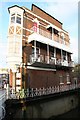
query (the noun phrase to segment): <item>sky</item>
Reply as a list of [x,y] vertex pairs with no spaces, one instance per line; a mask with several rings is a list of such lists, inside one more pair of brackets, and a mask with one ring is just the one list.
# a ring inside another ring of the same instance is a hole
[[0,68],[5,67],[7,67],[6,59],[7,51],[7,37],[9,21],[9,16],[8,7],[10,7],[14,5],[23,6],[27,7],[27,8],[31,9],[31,7],[32,3],[33,3],[51,15],[57,19],[61,22],[63,23],[63,29],[69,32],[70,40],[71,49],[73,53],[72,57],[73,61],[75,61],[76,64],[78,60],[78,1],[80,0],[39,0],[41,1],[35,0],[17,0],[17,3],[16,0],[1,0],[0,5]]

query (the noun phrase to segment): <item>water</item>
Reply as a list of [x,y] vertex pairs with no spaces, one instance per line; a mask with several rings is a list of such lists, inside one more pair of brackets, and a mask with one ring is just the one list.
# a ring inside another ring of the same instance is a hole
[[[62,115],[56,116],[57,117],[52,117],[46,120],[58,120],[56,119],[64,120],[68,119],[72,120],[76,120],[76,119],[80,120],[80,109],[79,108],[75,108],[77,109],[74,109]],[[4,120],[17,120],[15,119],[20,120],[29,120],[31,119],[27,119],[23,113],[23,116],[21,112],[18,108],[18,111],[17,108],[14,112],[14,115],[9,114],[7,117],[7,119],[5,118]],[[31,120],[36,120],[32,118]],[[39,118],[36,119],[39,120]],[[41,118],[41,120],[42,120],[42,119]]]
[[65,119],[63,120],[68,119],[72,120],[76,119],[74,120],[78,119],[79,120],[80,118],[80,108],[78,107],[64,114],[60,115],[56,117],[52,117],[51,120],[62,119],[60,120]]

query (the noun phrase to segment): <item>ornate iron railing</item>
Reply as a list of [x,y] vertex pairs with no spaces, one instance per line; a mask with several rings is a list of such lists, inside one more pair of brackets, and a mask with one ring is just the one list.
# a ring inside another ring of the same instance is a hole
[[33,89],[35,88],[30,88],[25,90],[23,89],[16,93],[15,92],[13,93],[8,94],[10,95],[9,98],[10,99],[16,99],[29,98],[29,97],[33,98],[33,97],[47,95],[52,94],[59,93],[67,91],[74,90],[78,88],[80,88],[80,84],[75,84],[77,85],[73,84],[72,85],[68,84],[70,85],[65,85],[55,86],[44,88],[45,87],[41,88],[37,89],[39,88]]

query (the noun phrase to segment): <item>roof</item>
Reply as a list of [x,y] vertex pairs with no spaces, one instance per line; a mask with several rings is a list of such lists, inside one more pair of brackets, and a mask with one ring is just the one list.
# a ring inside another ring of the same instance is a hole
[[37,6],[33,4],[32,5],[31,11],[32,9],[33,11],[33,6],[37,7],[39,9],[46,14],[51,17],[57,21],[62,25],[64,23],[62,23],[58,20],[46,12]]
[[24,12],[26,11],[21,7],[17,5],[14,5],[8,8],[9,14],[10,12],[9,8],[10,9],[14,7],[17,7],[25,11]]

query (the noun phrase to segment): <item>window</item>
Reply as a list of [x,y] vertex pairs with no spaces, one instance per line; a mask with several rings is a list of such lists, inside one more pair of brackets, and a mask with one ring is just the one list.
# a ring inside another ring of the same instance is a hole
[[21,15],[18,15],[17,13],[16,23],[22,24],[21,23]]
[[51,47],[50,48],[51,57],[54,57],[54,49],[55,48]]
[[15,14],[12,14],[11,17],[11,23],[15,23]]
[[60,80],[60,85],[64,84],[63,80],[63,76],[61,75],[59,76]]
[[39,48],[36,48],[36,54],[39,54]]
[[16,24],[17,23],[21,24],[21,15],[17,14],[17,16],[14,15],[16,14],[12,14],[11,17],[11,23],[15,23],[16,20]]
[[63,51],[63,60],[66,60],[66,53],[67,52]]
[[54,27],[53,31],[54,29],[54,34],[58,35],[58,29],[57,31]]
[[68,73],[67,76],[67,84],[70,84],[70,77]]

